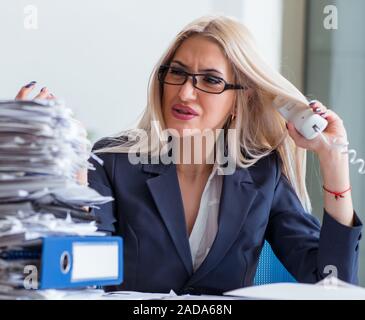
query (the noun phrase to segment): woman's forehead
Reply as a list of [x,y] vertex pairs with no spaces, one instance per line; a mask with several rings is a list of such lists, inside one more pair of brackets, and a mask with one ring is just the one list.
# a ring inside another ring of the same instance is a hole
[[195,35],[190,37],[183,42],[177,50],[172,60],[173,61],[178,61],[191,69],[198,71],[198,69],[215,69],[219,71],[223,74],[227,74],[230,70],[230,66],[229,62],[224,53],[223,49],[212,39],[199,35]]

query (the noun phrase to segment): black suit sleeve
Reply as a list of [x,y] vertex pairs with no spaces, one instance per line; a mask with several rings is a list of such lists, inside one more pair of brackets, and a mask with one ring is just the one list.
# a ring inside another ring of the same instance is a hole
[[344,281],[358,283],[358,269],[359,241],[361,237],[362,224],[355,212],[354,226],[350,227],[340,224],[324,210],[322,227],[316,218],[305,211],[291,185],[281,172],[278,165],[277,181],[268,225],[266,233],[266,238],[271,245],[275,253],[287,269],[299,282],[314,283],[331,274]]

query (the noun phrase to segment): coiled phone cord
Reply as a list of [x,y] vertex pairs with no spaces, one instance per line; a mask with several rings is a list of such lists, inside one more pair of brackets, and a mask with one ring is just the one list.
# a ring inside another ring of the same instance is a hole
[[333,147],[340,149],[341,149],[341,153],[350,155],[349,156],[349,162],[354,165],[358,165],[359,163],[358,173],[361,174],[365,174],[365,163],[364,159],[358,158],[357,159],[357,154],[356,150],[352,149],[348,149],[348,142],[344,143],[340,143],[336,141],[340,140],[338,138],[334,138],[331,143],[325,135],[320,131],[318,127],[314,126],[313,129],[319,134],[321,138],[328,146]]

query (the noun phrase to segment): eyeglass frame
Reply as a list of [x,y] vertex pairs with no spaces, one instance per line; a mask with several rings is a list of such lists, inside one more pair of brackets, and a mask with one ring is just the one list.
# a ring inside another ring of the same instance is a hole
[[[159,80],[161,84],[178,85],[182,86],[183,85],[187,82],[189,77],[192,77],[192,83],[193,87],[201,91],[212,94],[220,94],[227,90],[242,90],[240,89],[247,90],[248,88],[249,87],[236,84],[231,84],[222,78],[214,75],[215,78],[219,79],[224,82],[225,86],[221,92],[210,92],[197,87],[196,84],[197,83],[196,76],[200,76],[207,75],[207,73],[190,73],[184,70],[180,70],[184,73],[185,78],[184,82],[180,84],[174,84],[166,82],[165,82],[164,78],[162,78],[161,74],[170,68],[171,68],[171,65],[166,64],[168,65],[162,65],[159,67],[158,76],[158,80]],[[163,76],[166,77],[166,74]]]

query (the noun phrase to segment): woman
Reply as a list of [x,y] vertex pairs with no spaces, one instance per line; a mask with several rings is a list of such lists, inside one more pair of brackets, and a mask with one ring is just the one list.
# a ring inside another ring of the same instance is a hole
[[[266,239],[289,272],[300,282],[314,283],[325,277],[328,266],[334,266],[339,278],[352,283],[357,283],[358,257],[358,245],[362,225],[353,210],[349,177],[348,158],[337,149],[331,148],[318,137],[308,141],[298,133],[291,122],[287,124],[273,105],[274,98],[280,96],[301,105],[308,105],[306,98],[289,82],[265,63],[256,50],[252,37],[244,26],[230,18],[219,16],[207,16],[192,22],[180,32],[157,64],[151,76],[147,107],[136,129],[98,142],[94,148],[105,163],[101,166],[93,160],[96,170],[88,173],[89,185],[104,195],[113,196],[115,200],[94,211],[100,219],[99,229],[124,237],[124,280],[119,289],[156,292],[199,293],[217,294],[240,287],[252,285],[261,249]],[[305,149],[315,152],[319,158],[324,188],[324,214],[322,227],[310,213],[311,208],[305,184]],[[347,137],[341,118],[318,102],[313,102],[309,106],[329,122],[324,134],[329,139],[340,136]],[[200,144],[193,139],[204,136],[204,130],[219,131],[213,140],[205,137]],[[220,161],[222,157],[235,166],[233,172],[225,173]],[[31,88],[23,88],[16,98],[24,99]],[[199,161],[184,161],[194,155],[199,155]],[[173,163],[166,163],[162,158],[170,155]],[[50,98],[45,92],[41,98]],[[223,136],[223,144],[217,143]]]

